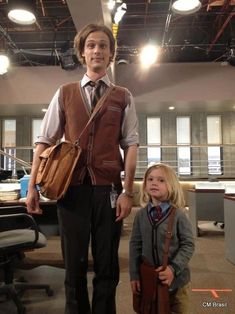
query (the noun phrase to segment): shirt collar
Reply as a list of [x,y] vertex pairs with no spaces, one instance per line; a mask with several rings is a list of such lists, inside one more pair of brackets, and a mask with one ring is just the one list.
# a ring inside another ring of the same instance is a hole
[[[91,80],[87,75],[88,74],[85,74],[82,79],[81,82],[81,87],[85,87]],[[109,78],[107,74],[105,75],[99,79],[100,82],[100,80],[102,81],[108,86],[110,87],[111,83]]]
[[[158,205],[161,207],[162,211],[162,213],[164,213],[171,207],[171,203],[169,201],[166,201],[162,202]],[[155,208],[155,205],[150,201],[148,204],[148,211],[149,213],[154,206]]]

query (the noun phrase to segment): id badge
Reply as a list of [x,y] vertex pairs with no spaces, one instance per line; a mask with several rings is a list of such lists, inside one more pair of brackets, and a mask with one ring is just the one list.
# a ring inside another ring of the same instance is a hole
[[118,194],[114,187],[115,186],[112,186],[112,190],[110,192],[110,198],[111,208],[114,208],[112,209],[116,208],[116,204],[118,196]]

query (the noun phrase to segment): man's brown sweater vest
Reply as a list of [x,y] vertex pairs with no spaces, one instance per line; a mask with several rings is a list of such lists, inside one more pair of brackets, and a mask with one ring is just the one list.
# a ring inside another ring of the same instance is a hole
[[[93,185],[107,185],[120,183],[120,174],[123,169],[123,163],[120,152],[119,145],[121,133],[122,121],[125,109],[127,104],[126,97],[126,89],[121,87],[115,86],[108,97],[107,97],[91,123],[83,134],[80,141],[80,145],[82,149],[82,155],[75,169],[71,185],[82,184],[86,171],[89,171]],[[85,99],[79,82],[65,84],[61,89],[61,98],[65,114],[65,139],[75,143],[89,119],[91,113],[85,102]]]

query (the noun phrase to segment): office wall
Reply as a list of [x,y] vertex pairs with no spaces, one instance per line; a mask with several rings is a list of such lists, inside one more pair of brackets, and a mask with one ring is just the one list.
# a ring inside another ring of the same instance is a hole
[[41,109],[49,104],[50,101],[57,88],[62,84],[80,79],[83,72],[79,70],[71,71],[65,71],[60,68],[62,67],[55,67],[51,66],[49,67],[24,67],[12,68],[10,72],[0,78],[0,116],[3,115],[42,115]]
[[[137,100],[137,111],[143,111],[142,102],[146,104],[165,102],[197,102],[235,100],[235,94],[234,84],[235,78],[235,67],[229,65],[224,67],[219,63],[173,63],[157,65],[147,71],[143,71],[140,67],[134,64],[126,65],[120,65],[115,67],[115,79],[117,84],[123,85],[129,88]],[[51,66],[49,67],[24,67],[12,68],[10,72],[5,75],[0,77],[0,115],[2,105],[6,104],[9,106],[16,104],[20,105],[24,104],[28,105],[45,104],[49,102],[54,92],[61,84],[80,79],[85,70],[79,69],[72,71],[66,71],[61,69],[61,67]]]
[[221,67],[221,63],[173,63],[169,64],[163,64],[157,65],[145,71],[135,64],[116,66],[115,76],[117,84],[123,85],[129,88],[131,92],[135,95],[137,111],[141,112],[145,111],[164,110],[166,106],[161,106],[160,103],[172,103],[181,102],[182,104],[186,103],[205,104],[205,102],[223,102],[226,100],[235,100],[235,91],[234,87],[235,75],[235,67],[229,65]]

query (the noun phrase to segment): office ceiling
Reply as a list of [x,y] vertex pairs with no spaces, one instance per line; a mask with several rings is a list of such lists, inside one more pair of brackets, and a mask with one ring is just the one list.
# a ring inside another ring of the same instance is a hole
[[52,0],[46,1],[43,0],[37,1],[37,6],[36,10],[37,20],[35,24],[24,26],[10,21],[7,16],[8,1],[0,0],[0,29],[2,37],[2,41],[11,58],[11,63],[22,66],[59,65],[59,57],[62,52],[72,46],[72,42],[76,32],[76,30],[66,1],[56,1]]
[[[235,53],[235,0],[202,0],[202,7],[198,12],[187,16],[173,14],[171,10],[171,0],[126,0],[127,11],[119,25],[117,36],[117,52],[116,61],[125,60],[130,63],[137,62],[140,49],[146,42],[153,41],[161,46],[160,62],[198,62],[229,61],[233,64]],[[17,25],[9,20],[7,16],[7,0],[0,0],[0,50],[5,49],[9,54],[14,65],[25,66],[58,65],[61,61],[62,56],[64,61],[72,50],[74,35],[85,24],[91,22],[103,22],[111,27],[112,17],[107,8],[107,1],[89,0],[84,1],[80,0],[37,0],[37,22],[30,26]],[[74,60],[68,62],[72,67]]]
[[218,1],[214,1],[202,0],[202,7],[198,12],[187,16],[173,14],[171,8],[172,1],[166,0],[155,1],[129,0],[127,3],[127,12],[120,26],[118,37],[118,49],[122,54],[126,46],[126,51],[129,52],[128,46],[133,47],[133,51],[148,41],[155,41],[162,47],[160,59],[160,62],[192,62],[217,61],[226,60],[230,53],[230,49],[235,45],[235,13],[234,9],[235,1],[226,0]]

